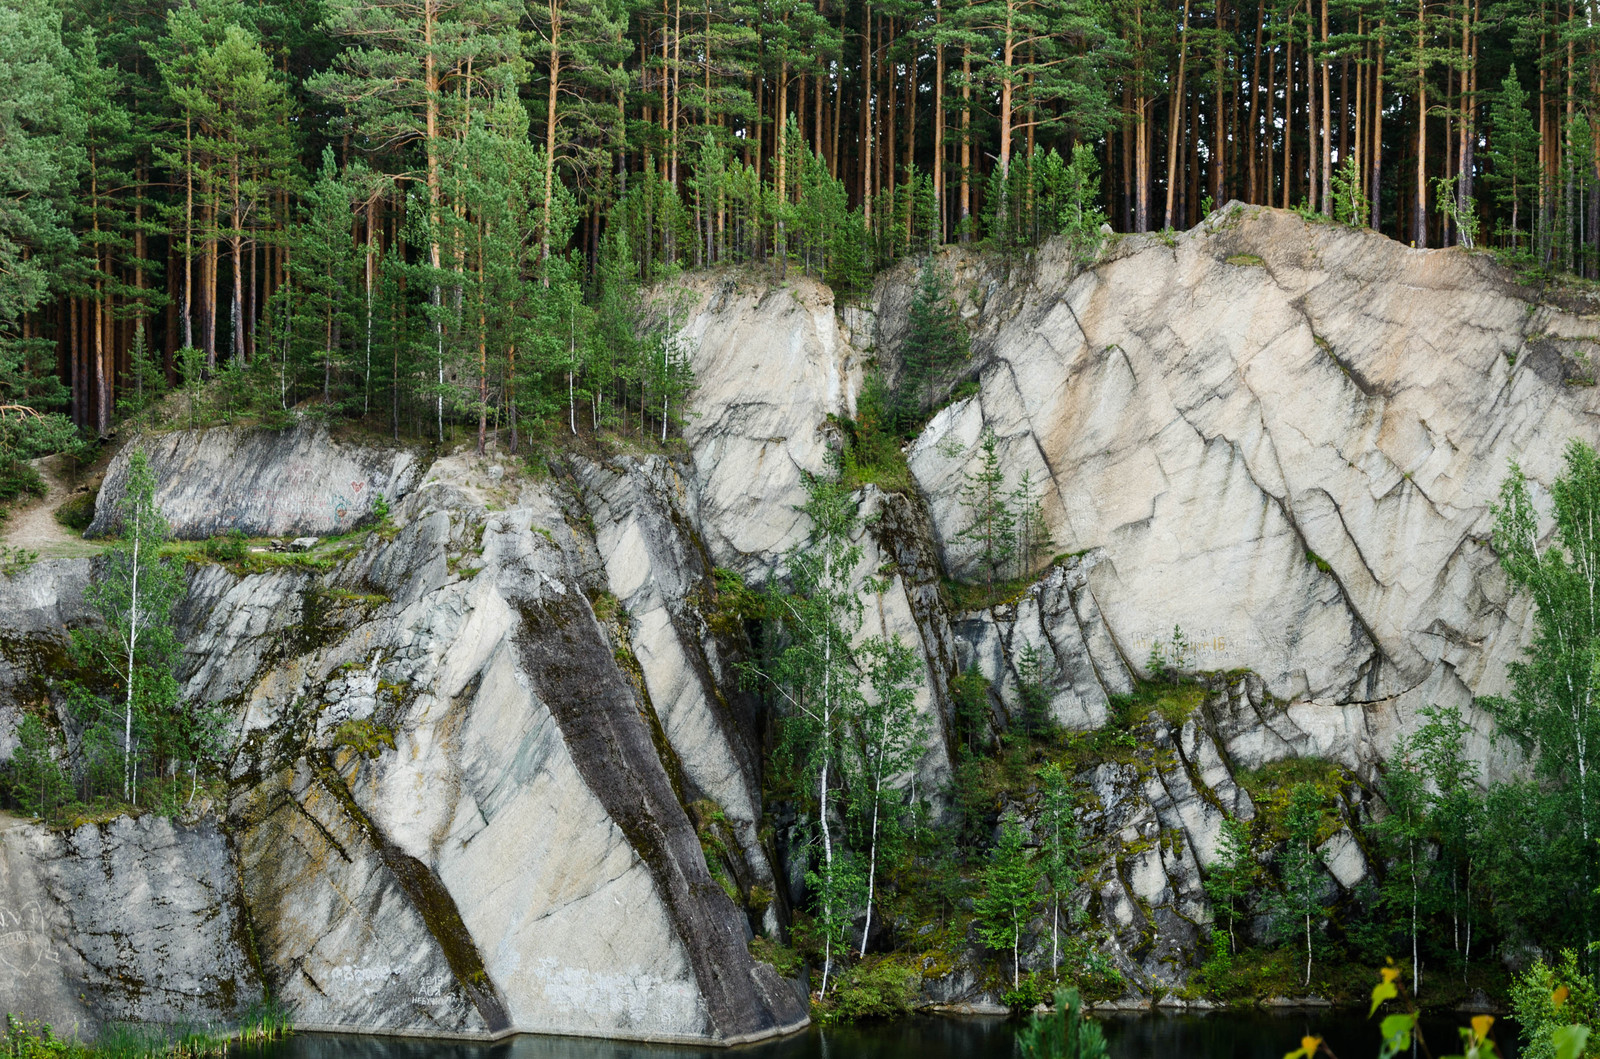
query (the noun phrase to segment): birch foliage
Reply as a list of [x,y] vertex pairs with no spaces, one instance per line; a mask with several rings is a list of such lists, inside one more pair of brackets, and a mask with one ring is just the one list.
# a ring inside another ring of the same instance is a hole
[[[1494,511],[1493,543],[1511,585],[1529,595],[1534,607],[1534,638],[1523,660],[1509,666],[1511,692],[1503,697],[1480,700],[1495,716],[1500,728],[1533,757],[1536,770],[1553,795],[1565,803],[1584,860],[1585,892],[1593,890],[1596,786],[1595,755],[1600,736],[1600,713],[1595,706],[1600,687],[1600,457],[1587,443],[1573,440],[1565,451],[1565,469],[1549,489],[1553,527],[1547,532],[1533,498],[1534,487],[1514,462]],[[1592,917],[1585,908],[1586,933],[1592,936]]]

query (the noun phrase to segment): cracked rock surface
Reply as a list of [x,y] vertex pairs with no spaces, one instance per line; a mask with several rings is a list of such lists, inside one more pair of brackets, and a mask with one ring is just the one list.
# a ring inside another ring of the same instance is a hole
[[[952,253],[949,260],[972,322],[980,392],[939,412],[908,454],[944,560],[956,572],[973,570],[973,547],[962,540],[961,476],[976,467],[983,431],[993,430],[1009,482],[1026,470],[1046,486],[1045,511],[1056,551],[1094,556],[1086,581],[1110,637],[1131,667],[1141,671],[1150,645],[1180,625],[1196,646],[1198,669],[1250,668],[1277,699],[1306,705],[1310,729],[1327,729],[1354,703],[1385,704],[1373,721],[1391,730],[1429,703],[1467,706],[1475,695],[1499,692],[1525,641],[1529,615],[1524,601],[1510,598],[1488,543],[1493,501],[1514,457],[1540,489],[1555,479],[1569,437],[1595,438],[1594,387],[1570,385],[1600,330],[1593,320],[1536,303],[1485,258],[1454,251],[1415,251],[1373,233],[1305,222],[1290,213],[1243,206],[1220,212],[1167,247],[1154,235],[1124,237],[1098,268],[1076,272],[1054,246],[1010,265]],[[1329,735],[1321,749],[1341,753],[1342,737]],[[879,319],[896,294],[880,291]]]

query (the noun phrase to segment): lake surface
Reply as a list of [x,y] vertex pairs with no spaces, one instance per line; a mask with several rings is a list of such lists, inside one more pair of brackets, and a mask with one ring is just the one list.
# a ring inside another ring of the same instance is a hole
[[[1013,1059],[1015,1023],[1004,1019],[921,1016],[898,1022],[811,1030],[785,1039],[731,1050],[572,1038],[523,1036],[490,1045],[365,1036],[305,1034],[263,1047],[235,1050],[235,1059]],[[1109,1015],[1102,1020],[1113,1059],[1282,1059],[1307,1032],[1323,1037],[1341,1059],[1375,1059],[1378,1052],[1377,1024],[1354,1013],[1318,1010],[1287,1013]],[[1424,1020],[1428,1038],[1435,1055],[1458,1051],[1454,1028],[1467,1022],[1464,1015],[1460,1020]],[[1496,1036],[1506,1059],[1516,1056],[1514,1026],[1502,1020]]]

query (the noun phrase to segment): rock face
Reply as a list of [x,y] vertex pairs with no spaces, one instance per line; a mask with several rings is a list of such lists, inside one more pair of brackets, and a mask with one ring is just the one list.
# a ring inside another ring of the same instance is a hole
[[262,982],[250,959],[236,863],[214,820],[186,826],[147,817],[84,825],[61,834],[0,818],[0,1008],[50,1022],[60,1033],[76,1028],[85,1033],[104,1021],[191,1022],[224,1021],[262,999]]
[[783,287],[738,280],[738,274],[713,273],[688,280],[696,304],[682,335],[693,345],[697,388],[685,424],[685,438],[693,454],[691,465],[699,522],[715,564],[749,575],[764,575],[780,566],[783,554],[805,538],[806,524],[795,508],[804,501],[803,473],[822,473],[828,466],[827,416],[853,413],[865,355],[851,340],[870,342],[870,335],[853,336],[835,311],[831,290],[801,275]]
[[[1256,676],[1207,678],[1208,693],[1188,711],[1176,716],[1153,712],[1135,723],[1136,743],[1080,778],[1093,793],[1078,819],[1080,831],[1097,852],[1089,883],[1078,894],[1080,913],[1107,932],[1106,956],[1141,992],[1181,987],[1208,937],[1211,914],[1200,871],[1218,857],[1222,823],[1228,817],[1251,821],[1258,810],[1240,774],[1288,757],[1327,757],[1318,747],[1289,743],[1302,736]],[[1349,897],[1370,872],[1365,853],[1348,825],[1325,843],[1324,905],[1331,906]],[[1332,809],[1352,824],[1366,795],[1359,784],[1350,784]],[[1034,957],[1048,962],[1047,936],[1039,936]],[[1263,745],[1262,732],[1282,742]],[[1338,762],[1354,772],[1362,762]]]
[[[1093,557],[1086,584],[1124,661],[1139,671],[1151,645],[1180,625],[1194,645],[1197,669],[1251,668],[1279,700],[1304,704],[1335,724],[1351,704],[1366,703],[1367,725],[1392,731],[1430,702],[1459,706],[1505,687],[1505,669],[1525,643],[1527,607],[1509,596],[1488,543],[1491,503],[1513,457],[1544,487],[1554,479],[1568,437],[1594,438],[1595,393],[1578,358],[1594,328],[1588,319],[1531,301],[1485,258],[1454,251],[1416,252],[1376,234],[1305,222],[1284,212],[1238,206],[1220,212],[1168,248],[1154,236],[1125,237],[1103,265],[1079,273],[1054,246],[1010,268],[955,255],[956,290],[976,292],[981,304],[970,305],[980,392],[939,412],[909,452],[910,463],[949,568],[972,570],[972,548],[959,540],[963,473],[975,468],[983,431],[993,430],[1010,484],[1025,470],[1046,486],[1045,512],[1057,550]],[[880,291],[879,317],[886,320],[903,286]]]
[[[180,826],[144,818],[58,834],[15,823],[0,836],[0,901],[34,918],[0,959],[35,967],[0,1003],[90,1025],[109,1017],[222,1017],[266,987],[308,1027],[470,1037],[524,1031],[734,1043],[804,1024],[804,1000],[745,948],[752,930],[778,930],[803,890],[804,860],[763,827],[764,706],[738,679],[748,631],[721,606],[730,571],[753,585],[783,575],[784,557],[805,538],[805,474],[823,472],[874,355],[892,372],[911,274],[885,276],[869,309],[838,310],[828,289],[800,276],[781,288],[732,271],[687,279],[697,380],[681,455],[566,454],[552,479],[527,479],[509,459],[444,458],[337,443],[314,431],[176,433],[147,442],[164,510],[180,535],[335,536],[387,498],[396,527],[347,544],[335,562],[287,556],[263,574],[196,565],[181,613],[184,694],[229,706],[234,719],[230,798],[219,820]],[[1568,436],[1593,439],[1597,397],[1576,356],[1591,331],[1585,318],[1533,301],[1479,257],[1411,251],[1376,236],[1263,210],[1223,210],[1175,243],[1129,236],[1086,272],[1054,246],[1009,262],[946,251],[972,331],[977,394],[943,408],[907,452],[915,489],[859,492],[863,635],[899,636],[922,653],[929,745],[907,783],[939,802],[956,742],[949,682],[963,670],[986,677],[997,724],[1016,711],[1023,653],[1041,658],[1054,719],[1084,732],[1104,727],[1176,624],[1192,643],[1185,670],[1239,670],[1184,707],[1119,720],[1128,739],[1077,778],[1095,861],[1077,903],[1103,930],[1105,956],[1141,991],[1181,982],[1211,919],[1200,882],[1224,816],[1251,817],[1250,775],[1286,757],[1324,757],[1357,789],[1418,707],[1496,692],[1529,634],[1527,606],[1509,595],[1486,542],[1492,502],[1511,456],[1548,488]],[[1055,558],[1003,603],[954,612],[944,578],[975,573],[961,489],[992,429],[1010,488],[1025,470],[1041,485]],[[51,714],[50,680],[92,569],[82,561],[40,564],[0,583],[0,759],[24,710]],[[1355,831],[1343,830],[1327,844],[1330,901],[1360,885],[1368,866]],[[120,900],[138,909],[146,950],[110,945],[102,914]],[[930,1001],[983,1003],[971,963],[926,986]],[[93,532],[105,531],[127,474],[124,455],[109,473]],[[144,908],[137,879],[157,879],[188,897]],[[1032,961],[1048,963],[1048,923],[1037,923]],[[201,920],[178,950],[162,939]]]
[[1055,564],[1016,601],[958,619],[955,626],[962,670],[974,667],[1000,692],[1001,702],[1015,704],[1019,701],[1017,667],[1025,651],[1032,647],[1049,676],[1051,719],[1070,730],[1094,730],[1106,723],[1110,696],[1132,692],[1134,685],[1133,675],[1099,609],[1089,584],[1090,575],[1100,556],[1090,554]]
[[[204,580],[206,625],[186,645],[198,663],[189,693],[240,702],[242,739],[230,816],[246,866],[245,891],[269,981],[306,1026],[488,1036],[525,1031],[732,1042],[803,1025],[806,1011],[789,984],[749,957],[745,919],[712,877],[684,807],[681,768],[659,743],[663,717],[629,672],[626,642],[605,627],[590,602],[606,590],[590,543],[578,539],[562,518],[573,498],[534,487],[508,512],[490,514],[447,481],[418,491],[400,512],[407,526],[393,543],[374,538],[360,556],[324,582],[305,575],[239,579],[220,571]],[[724,761],[743,750],[729,745],[702,755]]]
[[8,761],[16,745],[15,731],[24,709],[31,708],[44,715],[50,714],[50,680],[62,672],[67,645],[66,627],[85,621],[82,592],[89,579],[90,563],[85,559],[39,561],[7,578],[0,578],[0,705],[0,761]]
[[223,428],[196,434],[176,432],[138,440],[120,452],[107,472],[86,537],[102,536],[114,529],[117,502],[125,490],[128,457],[136,450],[145,450],[158,482],[157,500],[178,538],[201,539],[236,529],[250,536],[324,536],[347,532],[371,514],[375,495],[381,494],[391,506],[415,487],[422,466],[414,453],[346,444],[332,439],[324,429],[304,427],[278,432]]
[[[231,799],[221,823],[240,865],[233,898],[253,927],[246,937],[197,932],[196,942],[253,965],[302,1027],[484,1037],[527,1031],[732,1044],[804,1026],[807,1009],[792,985],[748,953],[754,894],[773,892],[772,870],[754,827],[760,813],[758,721],[729,667],[735,644],[711,630],[698,609],[712,578],[670,485],[678,473],[666,463],[576,466],[582,497],[567,484],[510,482],[475,461],[435,461],[424,484],[396,506],[397,534],[374,534],[332,569],[287,558],[270,572],[243,576],[219,565],[194,566],[178,622],[185,646],[184,695],[229,705],[235,717]],[[8,714],[49,707],[32,655],[62,650],[62,624],[88,620],[79,601],[91,564],[82,562],[9,580],[18,670]],[[689,810],[703,805],[725,810],[741,842],[728,891],[713,877]],[[76,977],[47,968],[21,1006],[88,1029],[115,1012],[71,1012],[44,1001],[74,995]],[[206,466],[228,466],[209,446],[231,450],[239,440],[227,432],[183,437],[171,446]],[[25,866],[72,858],[38,843],[61,840],[44,831],[13,858]],[[95,926],[74,920],[49,921],[74,944]],[[127,979],[143,973],[136,954],[111,952]],[[206,1017],[222,1019],[232,1010],[213,997]],[[173,1017],[177,1009],[150,1009],[137,1017]]]

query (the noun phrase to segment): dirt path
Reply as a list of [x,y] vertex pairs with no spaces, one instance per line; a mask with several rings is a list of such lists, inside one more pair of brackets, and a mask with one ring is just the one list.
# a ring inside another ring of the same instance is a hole
[[[0,543],[37,552],[41,558],[50,558],[89,555],[101,551],[101,546],[83,539],[81,535],[58,522],[55,517],[56,510],[74,495],[76,488],[60,472],[60,457],[52,456],[31,461],[46,483],[47,491],[45,497],[32,499],[26,504],[16,506],[0,528]],[[89,481],[93,472],[86,469],[80,476],[80,481]]]

